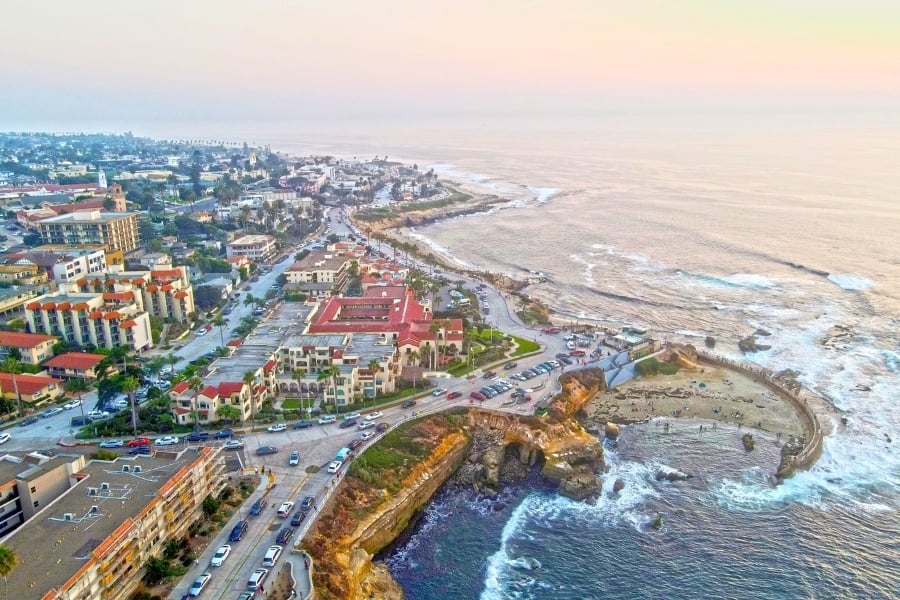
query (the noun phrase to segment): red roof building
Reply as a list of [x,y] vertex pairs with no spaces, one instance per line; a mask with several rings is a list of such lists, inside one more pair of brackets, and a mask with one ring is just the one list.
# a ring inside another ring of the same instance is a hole
[[50,377],[26,374],[22,373],[14,375],[9,373],[0,373],[0,388],[4,397],[11,400],[16,400],[16,390],[23,399],[29,402],[37,402],[43,398],[54,399],[63,393],[62,381]]
[[21,361],[26,364],[37,365],[53,356],[53,347],[59,338],[55,336],[38,334],[0,331],[0,347],[13,348],[17,349],[21,356]]
[[98,376],[95,370],[97,366],[105,357],[104,355],[88,353],[72,352],[57,356],[46,362],[44,366],[48,368],[50,376],[65,380],[72,378],[94,379]]

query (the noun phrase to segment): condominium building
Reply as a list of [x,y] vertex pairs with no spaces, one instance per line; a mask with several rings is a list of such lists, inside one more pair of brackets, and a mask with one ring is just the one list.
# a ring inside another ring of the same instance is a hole
[[329,296],[342,291],[347,282],[349,267],[355,257],[330,251],[314,250],[302,259],[296,262],[284,272],[288,284],[295,285],[302,292],[314,298]]
[[275,237],[268,235],[246,235],[231,242],[226,245],[226,254],[227,258],[242,256],[246,257],[252,261],[257,263],[264,262],[270,262],[275,256],[277,251]]
[[[18,556],[19,564],[8,576],[9,597],[48,600],[126,600],[138,588],[148,558],[161,556],[167,541],[183,537],[191,525],[201,516],[203,499],[208,495],[217,496],[225,485],[224,466],[215,448],[199,447],[176,452],[158,451],[151,455],[105,461],[94,460],[67,474],[60,473],[46,484],[54,486],[55,495],[48,497],[46,504],[38,500],[30,507],[36,514],[0,541]],[[45,485],[34,479],[29,490],[33,497]],[[66,475],[67,481],[56,481]]]
[[112,348],[118,346],[123,346],[138,352],[151,348],[153,344],[148,313],[141,309],[135,300],[136,292],[69,293],[60,292],[39,297],[25,306],[25,315],[30,331],[58,336],[68,342],[82,346],[88,344],[98,347]]
[[53,347],[59,340],[57,336],[5,331],[0,331],[0,349],[6,356],[12,348],[18,350],[22,364],[37,365],[54,356]]
[[40,235],[46,244],[63,244],[67,245],[86,244],[103,245],[107,251],[119,251],[128,252],[137,248],[140,242],[137,219],[137,213],[108,213],[97,210],[75,212],[41,220],[38,224]]

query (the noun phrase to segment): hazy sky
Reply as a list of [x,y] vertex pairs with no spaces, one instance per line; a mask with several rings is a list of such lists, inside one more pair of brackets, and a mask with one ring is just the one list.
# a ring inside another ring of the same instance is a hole
[[808,101],[896,106],[900,96],[900,0],[855,0],[403,0],[56,0],[2,1],[0,126],[70,119],[284,118],[300,116],[437,114],[546,113],[599,110],[612,106],[657,106],[729,103],[799,106]]

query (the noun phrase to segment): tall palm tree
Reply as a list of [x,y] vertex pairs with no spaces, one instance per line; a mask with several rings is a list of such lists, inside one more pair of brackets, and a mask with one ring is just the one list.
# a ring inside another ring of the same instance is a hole
[[15,568],[19,563],[18,558],[15,552],[6,546],[0,545],[0,576],[3,577],[5,585],[5,593],[7,600],[8,600],[8,576]]
[[69,395],[74,394],[78,396],[80,410],[81,412],[82,424],[85,424],[85,418],[82,393],[88,389],[87,383],[82,378],[75,377],[66,381],[64,386],[65,390]]
[[192,376],[188,382],[188,388],[195,393],[192,400],[192,414],[194,418],[194,429],[199,431],[199,417],[200,415],[197,400],[199,393],[204,387],[202,380],[196,376]]
[[18,388],[16,377],[17,373],[21,372],[21,362],[13,357],[7,357],[0,366],[0,371],[12,374],[12,380],[17,406],[17,411],[19,416],[23,416],[21,401],[21,395]]
[[134,392],[140,387],[140,382],[136,377],[130,376],[125,376],[122,380],[121,387],[121,391],[127,394],[130,400],[132,421],[134,435],[137,436],[138,418]]
[[249,387],[250,393],[251,423],[251,432],[255,424],[255,396],[254,385],[256,381],[256,374],[252,371],[246,371],[242,378],[242,382]]
[[225,320],[223,314],[218,314],[213,321],[213,324],[219,328],[221,346],[225,349],[224,334]]
[[292,375],[294,379],[298,385],[298,390],[301,395],[301,416],[305,407],[303,404],[303,393],[302,384],[301,380],[305,373],[305,369],[299,368],[293,370]]

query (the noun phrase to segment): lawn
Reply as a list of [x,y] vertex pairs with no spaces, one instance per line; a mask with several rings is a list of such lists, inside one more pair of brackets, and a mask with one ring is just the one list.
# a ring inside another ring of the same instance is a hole
[[510,336],[518,346],[511,356],[515,357],[533,353],[540,350],[540,346],[537,342],[514,336]]
[[302,405],[301,406],[302,399],[298,398],[287,398],[282,403],[282,408],[286,410],[293,410],[300,409]]

